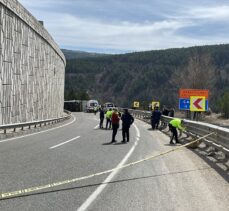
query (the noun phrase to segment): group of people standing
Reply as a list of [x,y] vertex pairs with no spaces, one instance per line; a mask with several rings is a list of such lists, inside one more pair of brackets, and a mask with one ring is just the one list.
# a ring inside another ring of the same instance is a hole
[[[133,116],[128,112],[128,109],[124,109],[122,114],[118,112],[117,108],[110,109],[105,112],[104,112],[103,108],[99,108],[100,118],[100,122],[99,126],[102,130],[103,126],[104,119],[106,119],[106,125],[105,129],[112,129],[112,138],[111,143],[113,143],[117,142],[115,139],[116,136],[120,125],[120,120],[122,120],[122,143],[124,143],[129,142],[130,138],[129,131],[131,125],[133,124],[134,120]],[[164,105],[162,112],[160,111],[158,107],[155,107],[151,115],[151,123],[152,129],[158,129],[160,121],[161,115],[167,116],[174,117],[174,109],[167,109]],[[175,118],[170,121],[168,125],[171,132],[170,144],[174,144],[173,139],[175,138],[176,143],[179,143],[177,129],[181,131],[184,131],[184,121],[180,119]]]
[[106,129],[112,129],[112,138],[111,143],[113,143],[117,142],[115,139],[119,126],[120,120],[122,120],[122,143],[129,142],[129,137],[130,139],[129,133],[129,129],[132,124],[133,124],[134,120],[133,116],[128,112],[128,109],[124,109],[124,111],[122,115],[120,112],[118,112],[117,108],[110,109],[105,113],[103,109],[101,108],[99,109],[100,115],[100,128],[103,128],[103,122],[105,117],[106,119]]

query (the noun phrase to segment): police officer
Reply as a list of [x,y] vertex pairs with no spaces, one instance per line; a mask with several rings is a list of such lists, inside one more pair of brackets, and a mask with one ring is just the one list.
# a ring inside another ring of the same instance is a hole
[[[123,139],[122,142],[125,143],[125,141],[129,142],[129,129],[131,125],[134,121],[134,119],[132,115],[128,112],[128,109],[124,109],[124,112],[121,118],[122,122],[122,135]],[[125,137],[127,137],[127,140],[125,140]]]

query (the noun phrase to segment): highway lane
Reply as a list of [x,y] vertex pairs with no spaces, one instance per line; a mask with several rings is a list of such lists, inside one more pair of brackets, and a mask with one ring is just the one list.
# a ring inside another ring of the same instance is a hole
[[[99,194],[98,190],[102,188],[101,184],[109,175],[104,175],[79,182],[46,190],[20,197],[0,201],[0,210],[75,210],[87,207],[88,210],[226,210],[229,206],[227,198],[229,191],[227,182],[222,178],[202,160],[191,151],[184,149],[163,157],[134,166],[120,171],[110,179],[108,183]],[[168,146],[169,138],[158,131],[150,131],[148,125],[136,120],[135,123],[140,132],[140,138],[138,142],[136,127],[131,127],[131,139],[129,144],[118,144],[111,145],[107,144],[111,139],[111,131],[95,129],[98,124],[98,116],[91,114],[75,113],[76,121],[70,125],[40,134],[2,143],[0,143],[0,192],[6,192],[55,182],[91,174],[116,167],[127,155],[134,143],[138,143],[129,158],[128,162],[139,160],[148,155],[167,150],[174,146]],[[79,138],[53,149],[51,147],[79,136]],[[121,141],[121,132],[119,130],[117,140]]]

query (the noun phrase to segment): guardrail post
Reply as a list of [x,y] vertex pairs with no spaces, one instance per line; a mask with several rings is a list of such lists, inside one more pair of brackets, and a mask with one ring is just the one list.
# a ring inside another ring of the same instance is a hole
[[6,129],[4,129],[4,134],[6,134]]

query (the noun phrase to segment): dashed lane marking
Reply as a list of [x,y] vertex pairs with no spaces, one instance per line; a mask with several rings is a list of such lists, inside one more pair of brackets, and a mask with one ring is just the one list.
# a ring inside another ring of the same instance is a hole
[[53,149],[61,146],[68,143],[73,141],[81,137],[79,136],[76,137],[71,139],[67,141],[61,143],[53,146],[48,149]]

